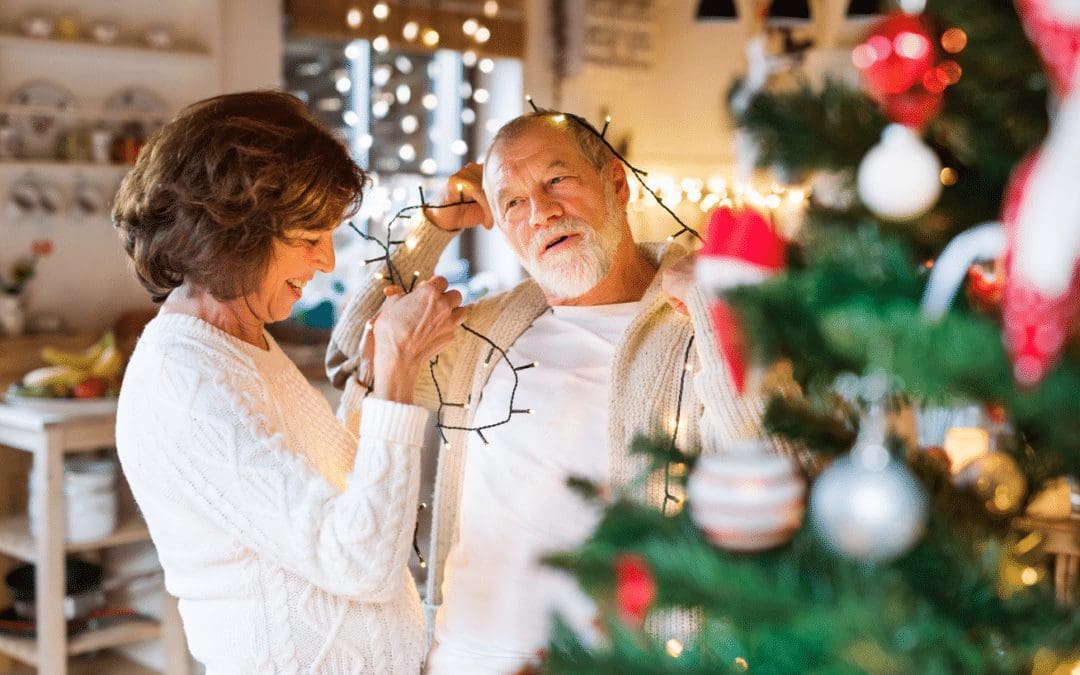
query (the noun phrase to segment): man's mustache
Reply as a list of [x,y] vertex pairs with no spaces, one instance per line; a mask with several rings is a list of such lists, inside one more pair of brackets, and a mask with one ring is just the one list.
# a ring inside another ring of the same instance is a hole
[[558,237],[580,234],[586,242],[590,240],[593,230],[582,220],[575,218],[567,218],[557,222],[550,227],[532,235],[529,245],[530,256],[536,261],[544,251],[547,243]]

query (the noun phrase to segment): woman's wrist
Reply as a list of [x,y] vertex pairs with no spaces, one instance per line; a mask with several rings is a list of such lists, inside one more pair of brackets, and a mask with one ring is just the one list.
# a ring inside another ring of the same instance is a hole
[[382,358],[377,353],[375,361],[374,383],[370,391],[372,395],[378,398],[408,404],[412,403],[416,380],[419,373],[419,365],[393,356]]

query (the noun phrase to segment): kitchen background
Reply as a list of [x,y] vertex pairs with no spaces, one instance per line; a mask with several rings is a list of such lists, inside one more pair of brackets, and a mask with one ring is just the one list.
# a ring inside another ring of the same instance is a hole
[[[380,2],[341,0],[5,0],[0,7],[0,270],[6,283],[13,265],[44,240],[52,242],[17,301],[0,308],[0,389],[38,365],[41,346],[84,347],[113,327],[129,337],[153,307],[130,272],[108,217],[111,196],[146,136],[183,105],[219,93],[264,87],[283,88],[299,95],[348,141],[356,156],[378,178],[357,221],[376,230],[399,208],[417,201],[417,186],[434,195],[462,162],[479,157],[497,126],[523,111],[527,93],[540,105],[575,112],[600,125],[611,116],[609,137],[635,165],[649,172],[651,186],[692,226],[733,187],[735,145],[724,103],[734,77],[744,72],[750,0],[731,3],[690,0],[390,0]],[[850,77],[850,49],[876,3],[812,0],[800,3],[773,2],[774,52],[815,42],[799,52],[800,68],[815,79],[827,72]],[[313,378],[319,378],[323,331],[363,270],[358,262],[372,253],[353,232],[340,228],[337,272],[310,286],[296,318],[280,330]],[[507,287],[522,273],[497,234],[474,232],[449,250],[440,269],[473,297]],[[30,455],[0,448],[0,514],[25,513]],[[801,186],[778,184],[775,176],[758,175],[751,186],[774,212],[801,207]],[[110,549],[103,562],[113,571],[136,572],[153,568],[153,551],[144,542]],[[663,238],[670,227],[657,207],[642,198],[632,206],[638,239]],[[156,614],[160,596],[153,581],[134,586],[123,602]],[[126,656],[150,669],[165,663],[158,642],[125,648]],[[20,667],[18,662],[0,657],[0,672]],[[0,557],[0,571],[14,568],[16,560]],[[0,608],[10,604],[0,588]]]

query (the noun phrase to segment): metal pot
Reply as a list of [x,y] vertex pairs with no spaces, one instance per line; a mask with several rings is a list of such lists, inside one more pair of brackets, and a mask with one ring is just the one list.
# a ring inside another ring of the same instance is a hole
[[[91,612],[104,607],[106,599],[103,581],[104,572],[101,566],[75,558],[68,558],[65,562],[65,580],[66,594],[64,600],[64,615],[67,621],[81,619]],[[14,609],[19,616],[29,619],[36,618],[35,602],[36,598],[35,569],[34,564],[26,564],[15,568],[5,576],[5,582],[13,601]]]

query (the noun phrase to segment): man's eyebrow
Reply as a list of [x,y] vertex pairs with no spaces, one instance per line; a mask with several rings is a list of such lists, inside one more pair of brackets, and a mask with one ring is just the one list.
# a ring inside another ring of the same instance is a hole
[[[554,168],[565,169],[571,168],[568,163],[561,159],[554,159],[546,168],[545,170],[550,170]],[[501,203],[505,195],[506,189],[502,188],[496,193],[495,198],[496,203]]]

